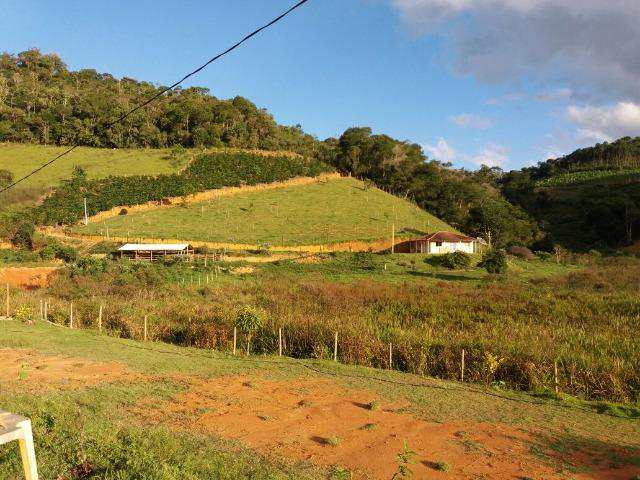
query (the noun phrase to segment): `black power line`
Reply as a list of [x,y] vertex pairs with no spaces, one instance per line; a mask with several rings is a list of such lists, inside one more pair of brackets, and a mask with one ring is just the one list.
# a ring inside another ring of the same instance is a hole
[[[250,33],[233,45],[215,56],[199,67],[186,75],[179,80],[168,87],[163,88],[159,92],[140,104],[136,106],[113,121],[105,125],[106,130],[117,124],[122,122],[133,113],[153,102],[167,92],[174,89],[186,80],[198,73],[214,62],[236,49],[253,37],[277,23],[285,17],[308,2],[310,0],[301,0],[274,19]],[[81,145],[75,143],[73,146],[26,175],[0,190],[0,194],[14,187],[73,151]]]

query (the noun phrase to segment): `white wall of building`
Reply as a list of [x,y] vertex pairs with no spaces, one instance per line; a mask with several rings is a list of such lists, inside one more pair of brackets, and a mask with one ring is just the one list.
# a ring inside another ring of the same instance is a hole
[[452,253],[458,251],[470,254],[474,254],[474,244],[470,242],[442,242],[441,246],[434,242],[430,242],[429,247],[429,253],[433,254],[437,254]]

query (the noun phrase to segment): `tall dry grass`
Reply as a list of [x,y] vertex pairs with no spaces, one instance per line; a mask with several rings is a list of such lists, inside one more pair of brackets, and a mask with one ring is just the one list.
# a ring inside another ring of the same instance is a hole
[[[466,350],[466,381],[530,390],[550,390],[554,387],[553,364],[558,361],[561,391],[589,398],[636,401],[640,398],[640,344],[637,331],[640,326],[639,261],[624,258],[564,276],[525,283],[512,279],[494,279],[481,284],[445,281],[435,283],[395,285],[368,280],[338,284],[319,277],[261,276],[240,281],[227,279],[209,284],[181,284],[179,280],[194,272],[188,267],[163,267],[159,265],[120,265],[101,275],[61,274],[48,291],[53,322],[67,322],[69,301],[76,303],[76,324],[95,329],[98,305],[105,304],[104,327],[115,335],[141,339],[143,316],[149,315],[152,338],[177,344],[230,351],[235,312],[245,304],[265,310],[266,322],[253,338],[254,352],[272,354],[278,351],[278,328],[283,328],[286,355],[299,358],[332,358],[334,332],[339,331],[339,361],[388,369],[389,343],[393,349],[392,369],[450,379],[459,379],[462,349]],[[42,293],[23,292],[18,302],[31,303],[35,309]],[[202,274],[213,276],[213,270],[198,266]]]

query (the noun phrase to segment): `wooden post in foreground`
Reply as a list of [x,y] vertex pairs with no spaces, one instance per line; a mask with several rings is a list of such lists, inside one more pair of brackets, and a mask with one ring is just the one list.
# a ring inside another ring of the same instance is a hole
[[282,328],[279,328],[279,356],[282,357],[283,350],[282,335]]
[[236,355],[237,345],[237,327],[234,326],[233,335],[233,353],[234,357]]
[[389,369],[391,370],[393,367],[392,347],[392,344],[390,341],[389,346]]
[[101,304],[99,308],[98,322],[98,326],[99,332],[102,332],[102,324],[103,308],[103,304]]
[[336,330],[334,338],[334,361],[337,362],[338,360],[337,355],[338,357],[338,333]]
[[73,329],[73,304],[71,301],[70,305],[70,309],[69,324],[69,328],[72,329]]
[[554,362],[554,386],[555,394],[558,395],[559,393],[559,385],[558,366],[558,362],[556,359]]
[[144,317],[144,341],[146,342],[148,338],[148,317],[146,314]]
[[44,302],[44,311],[43,318],[46,323],[48,320],[48,302],[46,299]]
[[465,366],[465,349],[462,349],[461,360],[461,382],[464,382]]

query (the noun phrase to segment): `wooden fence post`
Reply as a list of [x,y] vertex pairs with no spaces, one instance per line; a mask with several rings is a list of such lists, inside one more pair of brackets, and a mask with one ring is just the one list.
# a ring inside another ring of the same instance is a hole
[[45,322],[48,322],[48,302],[46,299],[44,302],[44,311],[43,318]]
[[148,317],[146,314],[144,317],[144,340],[146,343],[148,336]]
[[234,326],[233,335],[233,353],[234,357],[236,355],[237,345],[237,327]]
[[391,370],[393,367],[392,347],[392,344],[390,341],[389,346],[389,369]]
[[99,310],[98,321],[98,326],[99,332],[102,332],[102,326],[103,308],[103,304],[100,304]]
[[337,362],[338,358],[338,333],[336,330],[334,338],[334,361]]
[[555,360],[554,361],[554,386],[555,394],[558,395],[559,393],[559,382],[558,367],[558,363],[557,359]]
[[462,349],[461,360],[461,382],[464,382],[465,370],[465,349]]
[[279,328],[279,356],[282,357],[283,350],[282,337],[282,328]]

